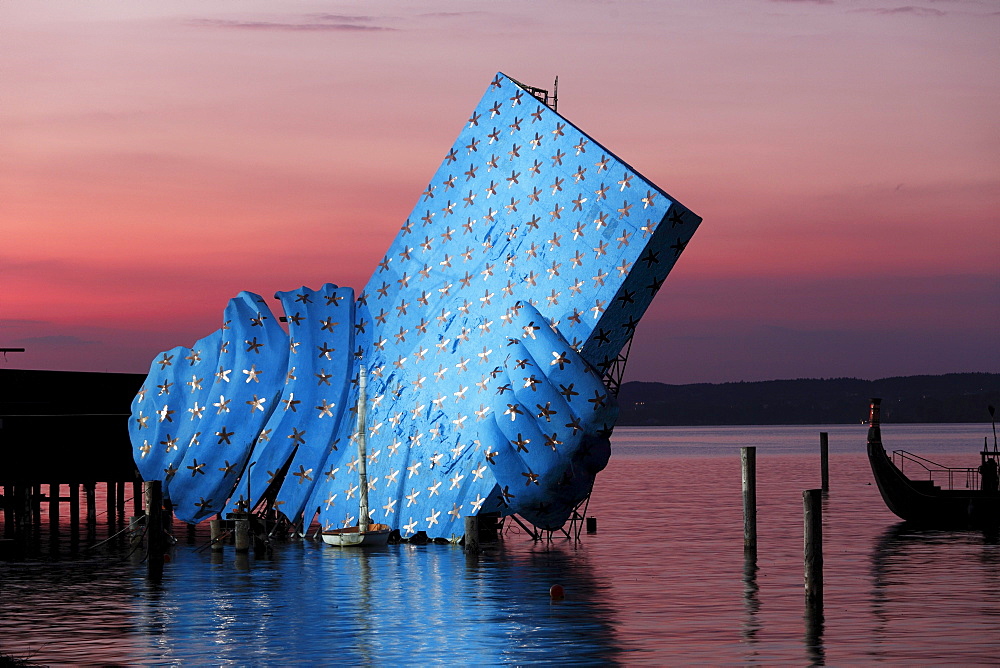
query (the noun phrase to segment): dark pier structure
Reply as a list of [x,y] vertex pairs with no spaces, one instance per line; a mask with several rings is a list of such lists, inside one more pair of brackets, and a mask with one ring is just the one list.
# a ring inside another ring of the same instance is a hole
[[143,375],[0,369],[0,510],[3,516],[3,536],[0,540],[0,556],[16,558],[37,552],[42,540],[43,524],[47,525],[47,543],[52,546],[67,538],[72,551],[82,543],[93,544],[98,538],[98,524],[106,524],[108,537],[126,529],[127,515],[143,515],[142,484],[132,458],[127,425],[131,401],[143,382]]

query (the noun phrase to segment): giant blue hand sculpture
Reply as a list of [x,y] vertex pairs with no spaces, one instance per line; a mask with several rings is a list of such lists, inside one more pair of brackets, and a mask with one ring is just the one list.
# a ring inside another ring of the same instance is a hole
[[357,384],[361,364],[370,370],[367,440],[368,490],[372,520],[398,528],[405,537],[422,530],[432,537],[460,537],[463,516],[489,512],[519,515],[544,530],[560,527],[591,490],[597,473],[607,464],[617,407],[606,381],[636,325],[699,224],[698,218],[508,77],[498,73],[362,293],[330,284],[278,294],[288,325],[287,335],[261,298],[244,292],[227,308],[224,327],[191,347],[169,350],[153,361],[147,383],[134,402],[130,428],[139,470],[146,479],[162,479],[179,518],[193,522],[226,509],[254,508],[265,498],[290,518],[310,521],[318,514],[324,528],[357,523]]

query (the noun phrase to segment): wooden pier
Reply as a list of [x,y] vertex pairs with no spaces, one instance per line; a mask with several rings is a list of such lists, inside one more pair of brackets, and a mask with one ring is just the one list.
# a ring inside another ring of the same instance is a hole
[[143,515],[141,482],[133,461],[127,427],[131,399],[142,384],[142,375],[42,371],[0,370],[0,512],[3,516],[0,558],[22,558],[39,552],[44,542],[52,552],[67,546],[73,551],[118,533],[127,527],[127,514]]

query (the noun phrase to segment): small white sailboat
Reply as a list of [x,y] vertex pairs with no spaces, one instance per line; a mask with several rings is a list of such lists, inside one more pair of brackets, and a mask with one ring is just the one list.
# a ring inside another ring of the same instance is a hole
[[359,382],[358,415],[357,421],[358,443],[359,503],[359,525],[338,529],[326,530],[322,532],[322,539],[326,544],[338,546],[386,546],[391,529],[388,525],[370,522],[368,503],[368,486],[366,465],[367,461],[366,442],[366,367],[360,366]]

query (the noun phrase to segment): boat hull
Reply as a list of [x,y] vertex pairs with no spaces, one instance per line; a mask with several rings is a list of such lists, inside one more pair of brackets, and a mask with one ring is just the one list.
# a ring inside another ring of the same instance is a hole
[[344,547],[355,546],[382,546],[387,545],[391,530],[388,525],[380,524],[371,524],[368,530],[363,531],[357,526],[325,531],[321,535],[324,542],[329,545]]
[[956,527],[995,524],[1000,520],[1000,495],[978,490],[946,490],[935,486],[929,481],[914,481],[907,477],[891,460],[880,442],[869,442],[867,446],[870,465],[881,495],[888,509],[903,520],[915,524],[937,527]]

